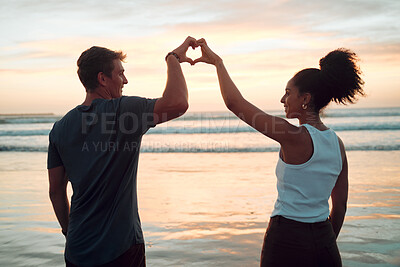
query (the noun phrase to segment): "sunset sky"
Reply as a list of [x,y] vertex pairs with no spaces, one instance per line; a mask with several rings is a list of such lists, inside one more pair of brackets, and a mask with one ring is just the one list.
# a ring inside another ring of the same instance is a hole
[[[0,113],[30,113],[49,112],[63,114],[83,101],[85,92],[76,74],[76,61],[82,51],[94,45],[107,47],[114,50],[122,50],[128,54],[127,61],[124,65],[129,83],[124,88],[124,94],[158,98],[164,90],[166,79],[165,55],[182,43],[188,35],[198,38],[205,38],[211,48],[223,58],[226,66],[236,84],[246,98],[264,110],[281,109],[280,98],[289,79],[299,70],[309,67],[318,67],[318,60],[332,50],[339,47],[350,48],[359,55],[367,97],[361,99],[355,107],[387,107],[400,106],[400,0],[345,0],[327,1],[313,0],[237,1],[233,0],[191,1],[173,0],[135,1],[121,0],[107,1],[81,0],[60,1],[54,0],[0,0]],[[186,63],[182,65],[189,90],[190,111],[214,111],[225,110],[220,94],[214,66],[202,64],[191,66]],[[194,58],[200,55],[199,49],[189,54]]]

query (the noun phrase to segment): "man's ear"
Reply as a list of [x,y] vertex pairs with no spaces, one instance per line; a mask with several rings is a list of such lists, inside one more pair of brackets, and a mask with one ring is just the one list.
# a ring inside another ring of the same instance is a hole
[[99,72],[97,76],[97,80],[100,86],[106,86],[107,84],[107,82],[105,78],[105,74],[103,72]]

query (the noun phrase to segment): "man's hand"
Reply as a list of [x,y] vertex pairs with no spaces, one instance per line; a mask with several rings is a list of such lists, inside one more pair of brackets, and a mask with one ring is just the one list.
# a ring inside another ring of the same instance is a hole
[[191,64],[192,65],[194,65],[194,61],[186,56],[186,53],[189,47],[193,47],[191,48],[194,49],[199,46],[198,45],[197,42],[195,38],[189,36],[186,39],[179,47],[172,51],[173,52],[177,54],[180,60],[180,63],[185,62],[187,62]]

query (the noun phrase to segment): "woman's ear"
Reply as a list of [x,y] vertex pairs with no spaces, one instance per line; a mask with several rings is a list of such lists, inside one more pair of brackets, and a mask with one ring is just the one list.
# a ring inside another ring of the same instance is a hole
[[100,86],[104,86],[103,87],[107,85],[106,79],[105,78],[105,74],[103,72],[99,72],[97,76],[97,80]]
[[304,93],[302,97],[303,97],[303,102],[304,100],[303,104],[309,105],[311,101],[311,97],[312,98],[310,93]]

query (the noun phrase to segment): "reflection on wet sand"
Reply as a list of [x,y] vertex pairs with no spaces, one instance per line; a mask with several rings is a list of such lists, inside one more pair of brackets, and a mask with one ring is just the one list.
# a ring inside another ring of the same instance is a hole
[[[138,180],[139,206],[146,243],[147,266],[258,266],[263,237],[276,196],[276,183],[274,171],[278,153],[192,153],[156,154],[148,153],[141,155]],[[343,228],[338,240],[344,266],[352,267],[365,266],[400,266],[400,165],[400,151],[380,152],[367,152],[349,151],[348,155],[350,167],[350,187],[348,211]],[[65,240],[61,233],[48,197],[47,173],[45,169],[46,153],[7,153],[0,153],[0,266],[64,266],[63,253]]]
[[153,226],[149,226],[150,231],[145,233],[147,237],[147,252],[149,265],[154,266],[177,266],[184,264],[191,266],[255,266],[259,265],[259,259],[261,251],[261,246],[266,225],[264,221],[257,223],[194,223],[182,225],[169,225],[168,228]]
[[[257,266],[266,226],[276,197],[274,169],[276,161],[276,153],[251,153],[239,155],[235,154],[223,154],[219,155],[201,154],[165,155],[168,159],[169,164],[167,177],[162,171],[162,166],[151,165],[156,159],[156,155],[146,155],[141,162],[141,170],[151,169],[151,176],[144,171],[138,187],[146,193],[150,192],[158,196],[151,198],[143,193],[140,197],[140,204],[147,245],[148,263],[152,266],[173,266],[186,264],[190,266]],[[358,266],[367,262],[371,266],[397,266],[400,262],[400,226],[398,222],[400,201],[400,166],[392,166],[395,161],[400,161],[400,153],[374,152],[375,156],[371,158],[371,152],[348,152],[350,166],[350,187],[348,211],[344,226],[338,242],[344,266]],[[187,174],[192,168],[198,171]],[[172,251],[179,252],[179,258]],[[204,170],[200,166],[207,166]],[[153,185],[151,189],[146,186]]]
[[[168,227],[163,228],[164,232],[151,232],[146,235],[150,238],[155,236],[156,237],[163,240],[167,240],[178,239],[182,240],[197,239],[229,239],[233,236],[238,236],[252,234],[256,233],[257,234],[265,232],[265,223],[214,223],[208,222],[210,223],[194,223],[186,224],[168,225]],[[166,229],[169,232],[165,232]]]

